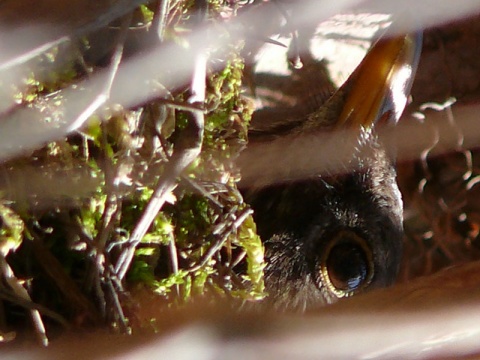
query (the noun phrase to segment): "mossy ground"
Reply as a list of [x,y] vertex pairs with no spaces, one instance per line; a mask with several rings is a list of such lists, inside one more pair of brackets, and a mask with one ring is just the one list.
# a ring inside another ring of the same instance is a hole
[[[239,174],[233,162],[246,143],[251,110],[241,93],[243,62],[239,54],[243,44],[234,42],[228,49],[210,54],[210,62],[223,62],[221,71],[207,71],[206,113],[201,154],[178,179],[178,183],[137,248],[125,281],[119,283],[113,270],[113,266],[145,208],[179,140],[188,120],[185,113],[158,99],[127,110],[119,104],[110,104],[92,117],[87,126],[63,139],[50,143],[26,156],[12,159],[0,166],[2,172],[0,214],[1,220],[0,241],[3,256],[12,268],[18,282],[26,284],[33,302],[27,305],[14,295],[2,303],[5,309],[1,321],[3,331],[11,330],[18,321],[28,317],[28,307],[38,304],[60,315],[70,325],[106,324],[127,331],[132,323],[126,314],[134,317],[135,297],[130,296],[141,288],[157,297],[159,306],[178,307],[196,298],[231,298],[240,302],[257,300],[263,297],[263,249],[248,207],[237,188]],[[103,68],[114,46],[111,34],[121,30],[114,24],[74,43],[57,47],[35,60],[47,64],[51,70],[47,78],[38,79],[33,71],[24,80],[26,87],[7,91],[21,107],[41,108],[49,98],[50,113],[56,114],[50,121],[62,121],[62,91]],[[125,46],[125,56],[133,56],[146,42],[154,15],[153,7],[142,6],[135,11]],[[166,41],[182,42],[182,33],[191,31],[192,2],[171,2],[165,37]],[[211,0],[207,21],[216,22],[225,3]],[[169,101],[181,104],[188,97],[187,86],[170,91]],[[104,43],[97,42],[103,35]]]

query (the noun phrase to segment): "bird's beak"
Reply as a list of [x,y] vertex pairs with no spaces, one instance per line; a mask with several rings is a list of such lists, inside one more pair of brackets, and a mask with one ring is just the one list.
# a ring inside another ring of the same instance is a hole
[[374,44],[363,60],[344,84],[338,91],[344,98],[344,103],[335,126],[338,127],[371,129],[376,123],[396,123],[400,117],[406,105],[417,67],[420,55],[422,43],[422,33],[418,33],[393,37],[383,37]]

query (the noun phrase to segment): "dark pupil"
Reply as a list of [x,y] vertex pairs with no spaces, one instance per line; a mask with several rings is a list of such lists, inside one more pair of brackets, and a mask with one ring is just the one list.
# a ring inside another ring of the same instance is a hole
[[351,291],[357,289],[367,278],[368,261],[362,249],[356,244],[343,243],[337,245],[332,248],[328,256],[326,264],[329,277],[332,284],[336,288],[340,290]]

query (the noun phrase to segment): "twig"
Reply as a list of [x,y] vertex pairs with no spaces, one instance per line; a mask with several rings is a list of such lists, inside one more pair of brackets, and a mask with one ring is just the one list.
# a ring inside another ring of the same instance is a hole
[[53,311],[45,307],[30,300],[21,297],[16,293],[12,290],[5,288],[0,288],[0,299],[4,300],[30,310],[38,310],[41,314],[54,320],[60,324],[67,329],[70,327],[70,326],[65,318]]
[[75,29],[69,34],[65,34],[45,42],[0,64],[0,72],[22,64],[47,51],[59,45],[80,37],[106,26],[114,20],[129,13],[134,9],[140,5],[147,2],[147,0],[119,0],[111,4],[110,3],[103,13],[96,14],[92,14],[91,19]]
[[[233,230],[238,229],[248,216],[253,212],[252,209],[249,208],[242,211],[238,217],[229,225],[228,229],[224,231],[223,236],[210,247],[205,254],[196,265],[189,268],[190,273],[198,270],[207,264],[207,263],[213,256],[223,245],[227,240],[229,236]],[[223,223],[219,225],[223,225]]]
[[247,254],[245,250],[242,250],[240,254],[232,261],[229,267],[230,272],[235,266],[236,266],[245,258],[246,254]]
[[[105,209],[102,215],[100,231],[94,241],[95,246],[98,256],[104,253],[105,247],[109,236],[112,231],[115,224],[115,216],[118,212],[119,206],[119,202],[117,197],[115,193],[110,192],[107,196],[105,207]],[[101,260],[97,256],[97,261]]]
[[199,193],[202,196],[206,198],[218,209],[222,209],[223,205],[209,192],[201,185],[196,181],[192,179],[191,179],[187,176],[182,176],[182,180],[183,180],[186,186],[190,187],[195,191]]
[[8,70],[13,67],[20,65],[37,56],[38,56],[52,48],[60,45],[70,40],[70,37],[66,36],[62,36],[57,39],[47,42],[36,47],[26,52],[15,57],[0,64],[0,71],[4,71]]
[[165,172],[160,178],[157,187],[139,221],[133,231],[128,242],[128,246],[118,259],[116,267],[116,272],[119,279],[123,279],[129,267],[133,257],[135,249],[142,239],[163,205],[168,195],[177,185],[177,178],[197,157],[200,154],[203,136],[203,113],[197,113],[192,115],[190,120],[195,119],[195,125],[198,129],[198,134],[195,140],[196,145],[193,147],[175,151],[170,161],[167,165]]
[[191,103],[179,102],[174,100],[170,100],[162,98],[159,102],[168,106],[179,110],[190,111],[201,111],[206,112],[206,110],[204,107],[203,103]]
[[293,68],[300,69],[303,65],[300,54],[298,31],[293,23],[292,19],[288,12],[281,3],[275,0],[274,3],[284,18],[289,31],[290,31],[292,39],[291,43],[293,48],[292,50],[293,54],[291,56],[289,53],[289,61]]
[[[168,246],[171,263],[171,268],[172,272],[174,275],[178,274],[179,269],[178,262],[178,253],[176,245],[174,236],[171,233],[169,244]],[[178,284],[175,284],[175,291],[177,296],[181,295],[180,294],[180,289]]]
[[[130,266],[136,248],[147,232],[150,226],[165,202],[167,196],[177,185],[177,179],[183,172],[199,155],[202,147],[204,127],[204,115],[203,111],[192,111],[186,114],[188,118],[188,124],[168,163],[164,172],[160,178],[156,189],[153,194],[142,215],[131,234],[127,248],[121,254],[116,264],[115,271],[119,279],[122,280]],[[206,70],[207,56],[204,50],[197,53],[191,86],[191,95],[187,102],[193,104],[198,103],[203,104],[205,99],[206,75]],[[203,13],[200,20],[203,21]]]
[[166,26],[168,11],[170,4],[170,0],[158,0],[156,5],[156,9],[154,17],[152,21],[152,27],[155,32],[157,37],[160,42],[163,42]]
[[113,304],[116,310],[115,314],[117,314],[119,322],[118,322],[121,326],[122,333],[131,334],[131,330],[128,324],[128,322],[125,316],[117,293],[111,279],[110,280],[110,276],[106,282],[106,285],[111,295]]
[[[26,301],[31,302],[31,299],[26,289],[21,285],[19,281],[15,276],[11,268],[3,255],[0,255],[0,269],[6,281],[15,294]],[[43,346],[48,346],[48,340],[42,318],[38,310],[36,309],[30,309],[30,312],[35,330],[38,337],[40,341]]]
[[[104,169],[107,197],[105,201],[105,207],[102,215],[100,228],[97,235],[93,241],[93,245],[95,249],[94,262],[90,272],[90,283],[87,283],[87,289],[90,289],[92,280],[94,283],[94,288],[99,300],[101,312],[104,317],[106,316],[107,305],[105,299],[105,295],[102,286],[102,279],[105,274],[105,248],[109,237],[115,225],[115,218],[119,211],[119,202],[114,183],[117,175],[114,171],[112,161],[104,151]],[[102,123],[102,138],[103,144],[102,148],[105,149],[107,145],[107,138],[105,126]]]
[[128,31],[128,27],[131,22],[132,16],[131,12],[124,17],[119,34],[115,42],[115,50],[112,56],[104,87],[102,90],[91,103],[67,128],[67,132],[70,132],[79,128],[84,124],[93,113],[109,100],[113,83],[121,61],[123,56],[124,45]]
[[232,208],[226,216],[226,219],[218,224],[211,230],[211,234],[213,235],[217,235],[223,232],[227,226],[231,227],[231,223],[234,218],[235,218],[235,214],[238,209],[238,206],[233,206]]

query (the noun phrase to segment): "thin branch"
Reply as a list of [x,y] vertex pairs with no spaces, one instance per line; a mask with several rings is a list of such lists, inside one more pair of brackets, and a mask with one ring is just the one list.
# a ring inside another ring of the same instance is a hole
[[[170,89],[177,88],[187,82],[191,70],[191,53],[205,47],[217,49],[224,48],[237,39],[244,38],[245,33],[244,28],[253,25],[271,14],[271,8],[263,6],[266,2],[252,11],[247,11],[226,23],[225,29],[233,36],[215,36],[219,31],[212,31],[215,26],[207,26],[192,33],[185,38],[191,46],[187,51],[172,43],[165,43],[130,59],[122,64],[116,77],[116,85],[112,91],[111,101],[122,104],[126,109],[146,103],[149,99],[158,98],[162,91],[148,82],[153,78],[157,79]],[[67,128],[71,128],[70,121],[77,118],[69,115],[78,113],[78,108],[85,109],[86,94],[91,94],[104,83],[104,75],[100,72],[78,83],[76,87],[62,90],[66,116],[62,119],[45,123],[46,114],[37,107],[19,107],[2,118],[0,133],[2,137],[0,144],[0,160],[4,160],[41,146],[47,142],[65,137]],[[447,13],[444,8],[436,6],[434,0],[425,0],[418,12],[418,22],[414,22],[397,31],[413,31],[422,27],[426,23],[432,23],[433,18],[437,17],[437,24],[446,19],[452,20],[466,14],[478,12],[479,5],[477,0],[463,0],[456,3],[455,9],[450,9]],[[351,10],[355,1],[343,1],[340,7],[338,2],[297,1],[299,8],[295,10],[305,24],[312,24],[313,19],[317,23],[340,11]],[[378,9],[388,13],[403,13],[407,5],[398,6],[398,1],[389,0],[375,3]],[[212,64],[212,69],[220,68],[222,63]],[[408,6],[418,5],[411,0],[407,0]],[[33,127],[33,132],[20,130]],[[52,118],[57,119],[56,114],[49,114]],[[173,73],[164,69],[176,69]]]
[[65,318],[53,311],[45,307],[30,300],[24,298],[18,295],[15,291],[4,288],[0,288],[0,299],[7,301],[30,310],[38,310],[41,314],[54,320],[64,327],[64,328],[69,330],[70,326]]
[[223,205],[208,191],[201,185],[196,181],[193,179],[191,179],[187,176],[182,176],[182,180],[185,185],[185,186],[189,187],[194,191],[198,193],[202,196],[206,198],[218,209],[222,209]]
[[128,27],[131,22],[132,17],[132,13],[128,13],[122,21],[120,32],[115,42],[115,50],[112,56],[109,69],[104,87],[101,92],[87,108],[68,126],[67,131],[70,132],[79,128],[85,123],[91,115],[109,100],[114,80],[123,56],[124,45],[128,31]]
[[159,41],[163,43],[166,26],[168,12],[170,5],[170,0],[158,0],[156,5],[156,9],[154,17],[152,21],[152,27]]
[[66,36],[59,37],[60,38],[47,42],[32,49],[11,59],[4,62],[0,64],[0,71],[7,71],[15,66],[21,65],[31,59],[44,53],[52,48],[60,45],[70,40],[70,37]]
[[[91,13],[90,18],[81,25],[74,29],[68,34],[59,35],[57,38],[48,40],[23,53],[19,54],[8,60],[1,63],[0,66],[0,71],[11,69],[12,67],[20,65],[49,50],[59,45],[80,37],[106,26],[114,20],[132,12],[138,6],[147,2],[147,0],[118,0],[112,4],[108,3],[108,7],[103,9],[100,7],[100,13]],[[22,14],[16,14],[19,16]],[[67,14],[71,16],[73,14]]]
[[[234,230],[238,229],[245,220],[245,219],[254,211],[248,208],[243,210],[236,219],[232,219],[232,215],[229,214],[227,221],[231,221],[231,224],[228,225],[228,228],[223,231],[223,235],[208,249],[204,255],[196,265],[192,266],[189,270],[191,272],[197,271],[208,263],[208,262],[218,251],[225,243],[231,234]],[[227,226],[225,221],[218,225],[223,228]],[[211,232],[215,234],[215,229]]]
[[[176,144],[174,152],[166,167],[165,171],[159,179],[157,187],[153,194],[142,215],[131,234],[127,248],[123,251],[118,260],[115,268],[118,278],[122,280],[130,266],[136,248],[152,223],[165,202],[168,195],[177,185],[177,179],[183,172],[199,155],[202,147],[204,127],[204,113],[201,111],[192,111],[186,114],[188,118],[188,124],[182,135],[178,144]],[[191,86],[191,95],[187,102],[193,104],[198,103],[203,104],[205,100],[206,76],[207,56],[204,49],[197,54],[195,64]],[[200,21],[203,21],[203,14]]]
[[[14,274],[13,271],[7,262],[4,256],[0,254],[0,269],[6,281],[10,287],[14,292],[17,295],[22,299],[31,302],[31,299],[26,289],[21,285],[19,281]],[[40,313],[37,309],[30,309],[30,313],[37,336],[40,342],[44,347],[48,346],[49,341],[46,332]]]
[[123,311],[122,306],[118,297],[118,294],[115,288],[111,278],[110,277],[108,281],[106,281],[106,285],[112,298],[111,300],[116,311],[112,312],[119,318],[113,320],[117,320],[117,324],[121,325],[121,329],[122,333],[127,334],[131,334],[131,330],[128,324],[128,321],[125,316]]
[[[178,274],[179,269],[178,262],[178,253],[176,245],[175,238],[172,233],[171,235],[170,233],[170,240],[168,246],[170,258],[171,268],[171,270],[174,275]],[[175,284],[175,291],[177,296],[180,295],[180,289],[178,284]]]
[[199,111],[206,112],[206,108],[205,110],[203,103],[190,103],[180,102],[173,100],[164,99],[160,99],[159,102],[168,106],[179,110],[190,111]]
[[195,121],[189,121],[195,123],[194,127],[198,129],[194,147],[182,149],[178,149],[175,151],[166,167],[164,174],[159,178],[158,185],[155,191],[145,209],[139,221],[136,225],[132,233],[128,242],[128,246],[122,253],[117,262],[115,270],[119,279],[123,279],[131,263],[136,248],[147,232],[150,226],[165,202],[167,197],[170,193],[177,185],[177,179],[183,172],[197,157],[200,153],[201,149],[203,134],[203,113],[197,112],[190,115],[190,120],[195,119]]
[[[96,294],[98,297],[102,315],[105,317],[107,308],[105,299],[105,295],[102,286],[102,280],[105,276],[105,248],[108,240],[116,224],[115,220],[119,210],[119,201],[114,183],[117,175],[113,167],[112,161],[104,150],[104,171],[107,196],[105,202],[105,207],[101,217],[100,228],[97,235],[93,241],[93,245],[95,249],[94,259],[89,273],[87,277],[89,280],[86,287],[89,292],[93,281]],[[102,124],[102,149],[106,150],[107,144],[107,136],[104,124]]]

